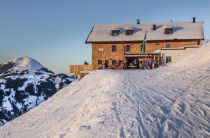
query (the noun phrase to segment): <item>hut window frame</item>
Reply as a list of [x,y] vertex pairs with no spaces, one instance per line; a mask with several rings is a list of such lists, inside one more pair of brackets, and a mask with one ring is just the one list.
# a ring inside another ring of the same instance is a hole
[[167,44],[166,43],[165,48],[171,48],[173,46],[171,44]]
[[98,60],[98,65],[102,65],[103,64],[102,60]]
[[166,56],[166,63],[168,63],[172,62],[172,60],[171,56]]
[[112,60],[112,65],[116,64],[117,62],[117,60]]
[[167,34],[168,35],[173,34],[174,30],[174,28],[172,27],[168,28],[165,28],[165,34]]
[[118,36],[120,32],[120,30],[112,30],[111,33],[112,36]]
[[116,45],[112,45],[112,52],[117,52],[117,49]]
[[126,45],[125,48],[125,52],[130,52],[131,50],[131,45]]
[[98,48],[98,52],[103,52],[104,50],[104,48]]
[[134,30],[130,29],[125,31],[125,35],[133,35],[134,34]]
[[105,60],[105,64],[109,65],[109,60]]

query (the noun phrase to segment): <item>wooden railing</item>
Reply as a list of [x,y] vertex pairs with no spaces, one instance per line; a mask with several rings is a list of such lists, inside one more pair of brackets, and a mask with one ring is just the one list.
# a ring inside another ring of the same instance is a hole
[[78,76],[78,75],[82,76],[82,73],[88,73],[88,72],[93,70],[93,66],[91,65],[71,65],[70,68],[70,73],[74,74],[75,78],[79,77]]

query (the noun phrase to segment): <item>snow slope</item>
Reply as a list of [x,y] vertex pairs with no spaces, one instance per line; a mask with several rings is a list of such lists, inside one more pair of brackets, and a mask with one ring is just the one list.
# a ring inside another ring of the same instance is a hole
[[75,81],[38,107],[8,123],[0,128],[0,137],[13,137],[17,138],[40,137],[64,137],[68,138],[73,137],[104,137],[168,137],[210,137],[210,44],[202,47],[198,52],[191,56],[186,58],[179,62],[154,70],[129,70],[119,71],[107,70],[95,71],[80,81]]

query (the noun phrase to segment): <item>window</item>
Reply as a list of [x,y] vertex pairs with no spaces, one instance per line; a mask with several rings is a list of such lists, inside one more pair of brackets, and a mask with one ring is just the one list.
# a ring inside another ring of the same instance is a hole
[[98,48],[98,49],[99,52],[103,52],[105,50],[102,48]]
[[119,64],[122,64],[123,62],[123,60],[119,60]]
[[121,30],[112,30],[111,33],[112,36],[118,36],[120,31]]
[[165,47],[167,48],[171,48],[171,44],[166,44]]
[[125,48],[126,53],[127,52],[130,52],[131,48],[130,44],[129,46],[128,44]]
[[135,32],[132,30],[126,30],[125,33],[125,35],[131,35]]
[[108,68],[109,66],[109,60],[105,60],[105,67]]
[[102,60],[98,60],[98,64],[101,65],[102,64]]
[[116,52],[117,50],[116,46],[114,44],[112,47],[112,52]]
[[168,63],[172,61],[171,58],[171,56],[166,56],[166,63]]
[[172,34],[173,32],[173,28],[165,28],[165,34]]
[[144,52],[144,46],[142,44],[140,47],[141,52]]
[[108,65],[109,65],[109,60],[105,60],[105,64]]
[[112,64],[116,64],[118,62],[116,60],[112,60]]

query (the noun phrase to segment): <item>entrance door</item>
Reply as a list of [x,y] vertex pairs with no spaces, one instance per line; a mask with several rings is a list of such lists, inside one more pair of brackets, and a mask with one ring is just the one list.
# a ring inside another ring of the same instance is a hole
[[127,64],[128,68],[134,68],[135,69],[139,67],[139,62],[137,58],[127,58]]

